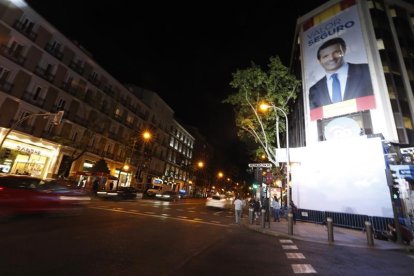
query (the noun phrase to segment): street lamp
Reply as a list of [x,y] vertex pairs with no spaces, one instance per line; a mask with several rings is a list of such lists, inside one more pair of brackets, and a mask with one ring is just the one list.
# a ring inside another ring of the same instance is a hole
[[262,103],[261,105],[260,103],[260,108],[262,111],[266,111],[270,108],[273,108],[276,114],[276,120],[277,124],[276,129],[276,138],[278,139],[279,135],[278,124],[278,110],[282,113],[285,118],[285,122],[286,142],[286,150],[287,162],[286,169],[287,177],[286,175],[287,185],[287,207],[289,210],[290,206],[290,200],[291,202],[290,195],[290,158],[289,141],[288,120],[288,119],[287,115],[285,111],[279,107],[278,107],[273,104]]

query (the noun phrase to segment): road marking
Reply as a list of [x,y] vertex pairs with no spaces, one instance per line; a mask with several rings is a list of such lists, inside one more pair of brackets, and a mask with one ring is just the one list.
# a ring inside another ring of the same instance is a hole
[[193,213],[196,211],[192,210],[187,211]]
[[295,274],[302,273],[317,273],[315,269],[309,264],[291,264],[292,268]]
[[283,250],[284,249],[288,249],[297,250],[298,249],[296,245],[282,245]]
[[177,216],[180,218],[184,219],[188,219],[188,217],[184,216]]
[[216,223],[222,223],[219,221],[211,221],[209,222]]
[[138,212],[132,212],[123,210],[119,210],[103,208],[93,207],[89,207],[92,209],[114,212],[124,213],[142,216],[147,216],[174,220],[190,222],[195,223],[211,225],[228,228],[231,226],[221,224],[217,224],[209,222],[195,220],[193,219],[189,219],[186,217],[168,217],[160,215],[155,215],[155,213],[153,212],[146,212],[142,213]]
[[198,221],[202,221],[202,219],[200,218],[194,218],[194,220]]
[[286,253],[287,258],[290,259],[306,259],[304,255],[301,253]]
[[293,243],[293,241],[289,239],[280,239],[280,241],[279,239],[280,243]]
[[163,214],[160,215],[164,216],[170,216],[170,214],[168,214],[163,213]]

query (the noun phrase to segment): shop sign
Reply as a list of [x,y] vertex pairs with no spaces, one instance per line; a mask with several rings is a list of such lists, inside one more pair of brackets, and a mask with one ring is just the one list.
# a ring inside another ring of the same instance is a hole
[[30,154],[34,154],[41,155],[41,151],[40,150],[36,150],[32,148],[20,146],[18,144],[16,147],[17,151]]

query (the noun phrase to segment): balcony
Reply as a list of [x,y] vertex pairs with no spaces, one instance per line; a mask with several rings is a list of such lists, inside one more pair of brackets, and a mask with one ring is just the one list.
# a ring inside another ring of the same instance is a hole
[[8,82],[5,80],[0,80],[0,90],[4,92],[9,93],[13,87],[13,84],[9,82]]
[[26,91],[23,95],[22,99],[27,102],[32,104],[41,108],[43,108],[44,102],[45,102],[45,98],[41,98],[37,95],[28,91]]
[[84,66],[83,66],[77,62],[73,61],[71,61],[69,65],[69,67],[79,74],[79,75],[83,76],[84,70]]
[[102,82],[98,80],[94,75],[90,75],[88,78],[88,81],[94,85],[98,88],[100,88],[101,83]]
[[45,50],[50,54],[56,58],[61,61],[63,57],[63,52],[59,51],[59,48],[54,47],[54,45],[50,43],[49,43],[45,46]]
[[14,28],[21,33],[31,40],[34,41],[35,41],[37,37],[37,33],[35,33],[32,29],[34,25],[33,23],[27,23],[22,21],[16,20],[13,25]]
[[0,54],[12,61],[16,63],[21,66],[23,66],[24,62],[26,61],[26,57],[25,57],[19,53],[21,52],[7,46],[3,44],[0,47]]
[[55,75],[53,75],[48,67],[47,68],[43,68],[39,66],[36,66],[34,73],[44,79],[51,83],[53,83],[53,82]]

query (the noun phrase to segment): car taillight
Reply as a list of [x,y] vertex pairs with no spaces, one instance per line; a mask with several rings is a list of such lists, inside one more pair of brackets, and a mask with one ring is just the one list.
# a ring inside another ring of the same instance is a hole
[[0,190],[1,192],[4,188],[0,186]]

